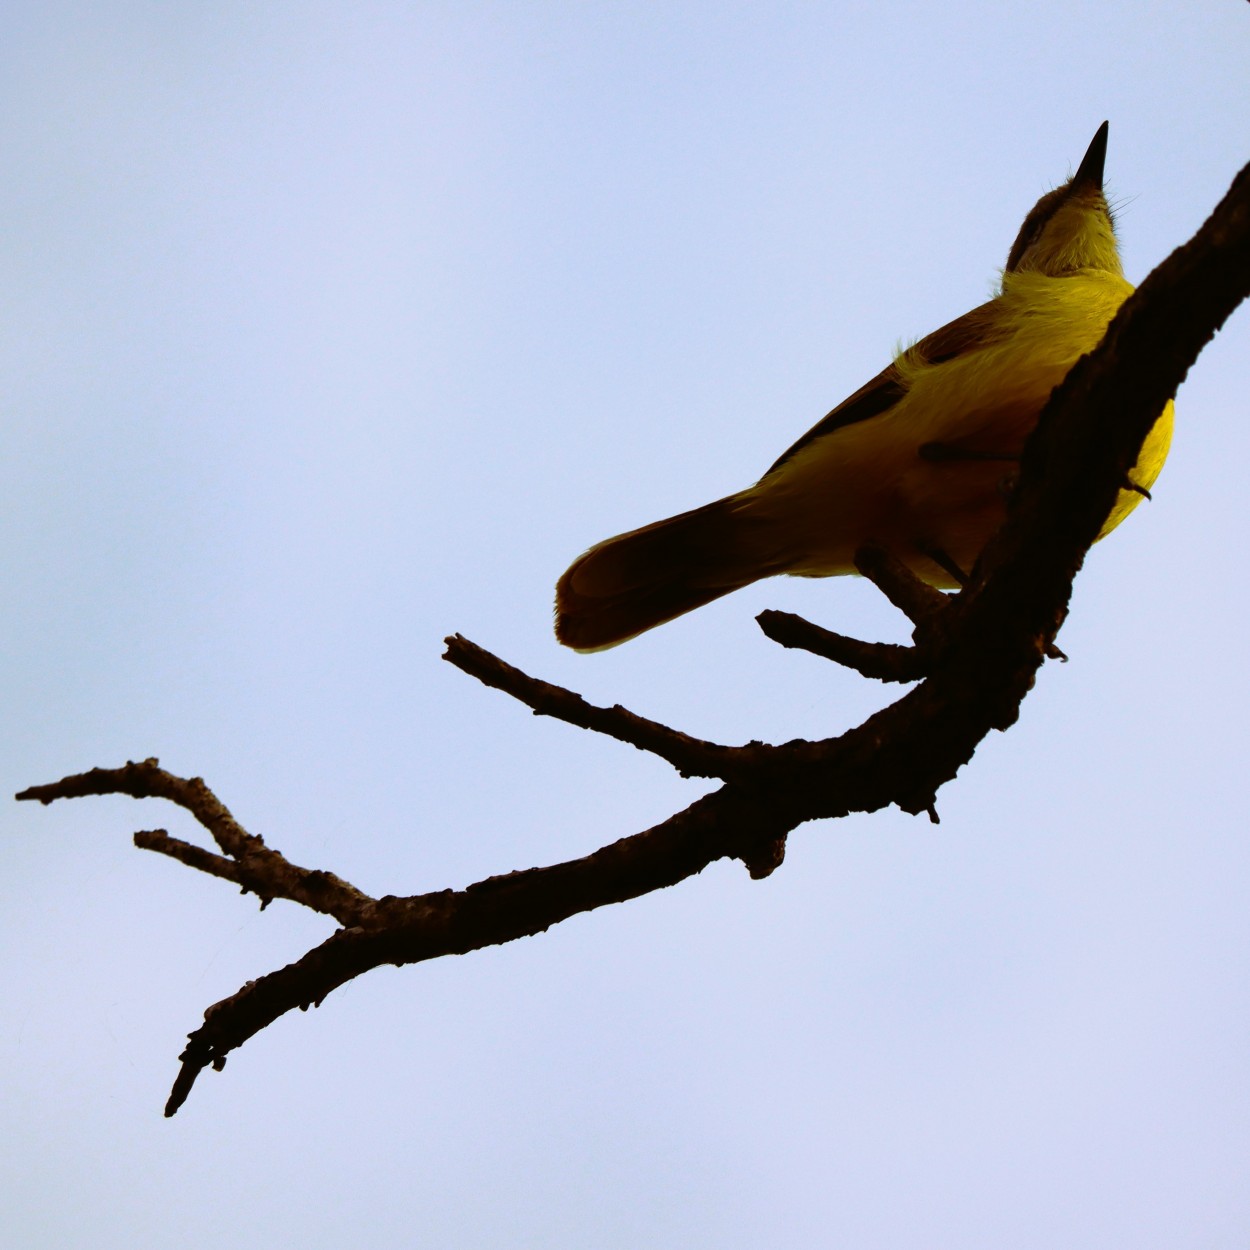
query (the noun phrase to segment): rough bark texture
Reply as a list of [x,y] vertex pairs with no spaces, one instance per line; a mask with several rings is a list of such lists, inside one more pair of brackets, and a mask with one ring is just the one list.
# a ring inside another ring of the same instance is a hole
[[526,937],[574,915],[675,884],[720,858],[736,857],[758,878],[781,864],[787,832],[807,821],[896,806],[936,819],[936,791],[955,776],[990,730],[1010,727],[1066,614],[1073,579],[1109,512],[1154,419],[1210,338],[1250,290],[1250,170],[1248,166],[1196,237],[1169,257],[1123,306],[1098,349],[1080,361],[1050,401],[1025,451],[1007,520],[958,596],[936,596],[877,551],[860,552],[859,565],[916,624],[913,647],[858,642],[781,613],[763,613],[761,627],[783,645],[804,647],[880,680],[921,682],[896,702],[836,739],[736,746],[705,742],[617,707],[596,708],[571,691],[530,677],[456,634],[447,640],[446,660],[533,709],[660,756],[685,776],[717,778],[723,785],[663,822],[568,862],[488,878],[459,891],[373,898],[332,873],[298,867],[244,829],[201,780],[174,777],[152,760],[80,774],[20,792],[17,798],[44,802],[101,793],[166,798],[190,812],[216,842],[216,852],[173,838],[162,830],[139,832],[134,842],[270,900],[284,897],[334,918],[342,927],[298,961],[259,978],[210,1008],[188,1041],[165,1113],[174,1114],[205,1066],[222,1067],[228,1054],[286,1012],[318,1003],[343,983],[379,965],[413,963]]

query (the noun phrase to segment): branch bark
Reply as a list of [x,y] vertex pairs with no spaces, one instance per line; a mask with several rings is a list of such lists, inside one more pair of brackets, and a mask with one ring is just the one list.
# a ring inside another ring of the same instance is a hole
[[1250,290],[1250,165],[1196,236],[1161,264],[1118,313],[1100,347],[1077,364],[1048,404],[1024,453],[1006,524],[986,549],[962,592],[947,598],[918,590],[868,552],[861,567],[917,625],[912,648],[860,643],[773,612],[761,622],[769,635],[889,680],[924,680],[891,705],[836,739],[732,747],[703,741],[619,708],[597,708],[570,691],[529,676],[456,634],[447,640],[446,660],[540,713],[607,735],[664,759],[683,775],[719,778],[722,786],[661,823],[571,861],[485,879],[462,890],[373,899],[335,874],[297,867],[241,826],[201,780],[173,777],[152,760],[84,773],[25,790],[16,798],[44,802],[96,794],[163,797],[184,808],[203,826],[219,849],[207,850],[158,830],[135,834],[135,842],[268,899],[285,897],[336,919],[341,928],[299,960],[258,979],[206,1010],[203,1024],[190,1034],[165,1114],[178,1110],[204,1067],[222,1068],[229,1053],[288,1011],[318,1004],[339,985],[379,965],[414,963],[534,935],[571,916],[675,884],[723,857],[739,858],[757,878],[781,864],[787,833],[807,821],[896,806],[935,818],[936,791],[958,773],[990,730],[1010,727],[1067,613],[1072,581],[1108,513],[1154,419],[1210,338]]

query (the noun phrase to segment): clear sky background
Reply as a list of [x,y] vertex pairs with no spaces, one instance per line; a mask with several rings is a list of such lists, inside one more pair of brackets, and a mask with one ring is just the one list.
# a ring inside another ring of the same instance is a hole
[[[705,789],[631,749],[533,716],[440,662],[441,638],[458,630],[535,674],[723,742],[829,735],[856,723],[890,693],[762,639],[753,615],[786,607],[860,636],[901,639],[904,625],[862,582],[768,581],[603,656],[564,653],[549,632],[553,580],[591,542],[748,485],[794,437],[913,339],[984,299],[1027,208],[1073,169],[1104,117],[1127,272],[1137,281],[1198,227],[1250,155],[1250,6],[1242,0],[1005,4],[41,3],[6,4],[0,17],[0,353],[4,362],[0,551],[7,602],[0,695],[0,792],[146,756],[209,781],[242,821],[301,864],[333,869],[372,893],[412,893],[577,855],[662,819]],[[331,923],[280,902],[263,914],[230,887],[129,846],[134,828],[194,829],[175,808],[120,799],[0,807],[0,1228],[21,1247],[853,1247],[857,1250],[1239,1247],[1250,1239],[1250,865],[1245,792],[1250,316],[1244,308],[1206,351],[1179,396],[1176,443],[1154,498],[1088,560],[1061,641],[1072,663],[1046,666],[1016,728],[992,738],[939,798],[940,827],[892,811],[801,828],[781,872],[759,884],[727,862],[666,893],[573,920],[538,938],[434,965],[376,972],[266,1031],[200,1083],[176,1120],[160,1117],[182,1042],[206,1006],[328,936]]]

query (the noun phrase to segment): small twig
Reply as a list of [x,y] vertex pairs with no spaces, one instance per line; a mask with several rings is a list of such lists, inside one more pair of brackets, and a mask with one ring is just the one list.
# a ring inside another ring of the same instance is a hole
[[156,757],[139,762],[132,761],[117,769],[96,768],[82,774],[68,776],[57,782],[29,787],[15,797],[20,800],[36,800],[46,805],[58,799],[91,795],[122,794],[137,798],[162,797],[189,811],[207,829],[224,853],[237,858],[258,847],[264,848],[263,839],[244,830],[200,778],[182,779],[161,768]]
[[831,631],[790,613],[768,610],[755,618],[766,636],[786,647],[802,649],[849,668],[866,677],[885,682],[913,682],[930,673],[940,641],[939,624],[945,619],[952,599],[916,576],[906,565],[880,547],[871,544],[856,551],[855,564],[860,573],[875,584],[895,607],[904,613],[913,624],[914,646],[863,641]]
[[[201,778],[183,779],[160,768],[158,759],[152,758],[113,769],[95,768],[86,773],[68,776],[57,782],[29,787],[16,795],[16,799],[38,801],[46,805],[58,799],[94,795],[119,794],[137,798],[162,797],[189,811],[211,834],[226,858],[201,850],[199,858],[173,849],[173,838],[167,846],[151,845],[143,847],[169,854],[198,869],[235,882],[265,900],[285,898],[332,917],[346,925],[368,922],[376,901],[334,873],[303,868],[290,862],[279,852],[268,847],[261,836],[246,832]],[[221,869],[223,863],[233,862],[238,872],[233,875]],[[178,843],[192,851],[191,843]]]
[[536,715],[549,716],[575,726],[598,732],[660,757],[672,765],[684,777],[703,777],[729,780],[740,772],[740,749],[699,739],[638,715],[619,705],[607,708],[592,704],[576,693],[528,675],[457,633],[446,638],[445,660],[489,686],[499,689],[531,708]]
[[246,892],[250,891],[262,897],[262,909],[269,901],[255,883],[247,883],[239,866],[236,862],[195,845],[173,837],[164,829],[135,831],[133,842],[136,847],[163,854],[197,870],[237,884]]
[[914,646],[861,641],[826,629],[795,614],[776,610],[764,610],[755,619],[767,637],[785,647],[804,650],[849,668],[869,678],[886,682],[913,682],[924,676],[927,670],[923,652]]

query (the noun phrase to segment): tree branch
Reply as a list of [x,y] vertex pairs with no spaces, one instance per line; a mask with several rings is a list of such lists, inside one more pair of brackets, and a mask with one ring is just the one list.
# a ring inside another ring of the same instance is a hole
[[765,610],[755,618],[765,636],[785,647],[804,650],[849,668],[868,678],[888,682],[912,682],[920,679],[927,672],[926,656],[915,646],[864,641],[840,634],[815,624],[796,614],[774,610]]
[[200,850],[198,857],[175,850],[173,842],[158,845],[154,834],[136,835],[136,841],[142,848],[162,851],[193,867],[236,882],[247,892],[258,894],[264,906],[275,897],[285,898],[332,917],[347,925],[356,923],[375,906],[375,900],[334,874],[292,865],[281,853],[266,846],[262,837],[246,831],[200,778],[182,779],[162,769],[156,758],[113,769],[96,768],[49,784],[30,787],[14,796],[18,800],[34,800],[46,805],[58,799],[109,794],[164,798],[187,810],[213,837],[224,856]]
[[[935,795],[969,759],[989,730],[1010,727],[1066,614],[1073,578],[1106,519],[1153,422],[1207,341],[1250,290],[1250,170],[1248,166],[1195,238],[1168,258],[1121,308],[1098,349],[1080,361],[1050,399],[1024,452],[1006,523],[984,551],[964,590],[939,602],[869,555],[864,568],[916,624],[916,647],[894,651],[829,634],[839,658],[855,655],[861,667],[921,664],[925,680],[856,729],[824,741],[730,747],[704,742],[618,708],[597,708],[572,692],[528,676],[457,635],[448,640],[447,660],[540,713],[614,737],[665,759],[684,774],[721,778],[724,784],[666,821],[572,861],[486,879],[463,890],[373,899],[332,874],[300,869],[243,829],[201,780],[174,778],[151,760],[117,769],[98,769],[17,795],[38,801],[110,793],[167,798],[188,810],[213,837],[221,855],[153,831],[136,836],[137,842],[267,898],[286,897],[336,918],[343,927],[296,962],[248,984],[206,1011],[203,1025],[190,1035],[166,1113],[176,1112],[205,1066],[222,1067],[229,1052],[291,1009],[318,1003],[337,987],[377,965],[412,963],[534,935],[570,916],[676,884],[719,858],[737,857],[758,877],[780,864],[788,831],[807,821],[895,805],[908,812],[934,814]],[[773,628],[791,629],[780,614],[765,614]]]
[[[132,841],[137,848],[149,850],[166,855],[189,867],[240,885],[245,893],[250,891],[239,866],[233,861],[198,846],[170,836],[165,829],[135,831]],[[262,897],[261,905],[262,911],[267,904],[268,899]]]
[[445,639],[446,650],[442,658],[487,685],[501,690],[531,708],[535,714],[552,717],[581,728],[593,730],[656,755],[673,765],[683,777],[728,777],[733,770],[735,748],[700,740],[640,716],[618,705],[607,709],[591,704],[574,692],[528,675],[457,633]]

